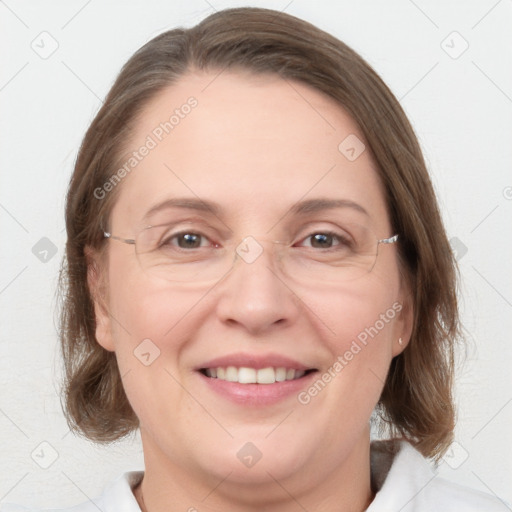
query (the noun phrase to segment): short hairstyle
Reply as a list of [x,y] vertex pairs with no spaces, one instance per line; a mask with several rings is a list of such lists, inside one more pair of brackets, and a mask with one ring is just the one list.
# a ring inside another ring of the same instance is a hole
[[161,91],[175,83],[190,70],[217,72],[242,70],[255,74],[271,74],[308,85],[334,99],[357,123],[378,169],[393,230],[399,234],[398,252],[401,271],[410,286],[414,320],[410,342],[401,354],[393,358],[377,408],[381,433],[407,438],[427,457],[439,458],[452,442],[455,414],[452,393],[454,366],[454,348],[459,332],[456,265],[444,228],[434,192],[416,136],[399,102],[368,63],[344,43],[307,22],[287,14],[260,8],[233,8],[214,13],[192,28],[179,28],[162,33],[140,48],[125,64],[83,139],[68,190],[66,208],[67,245],[60,277],[61,298],[60,335],[65,371],[62,400],[67,421],[73,431],[97,442],[112,442],[136,430],[139,422],[125,394],[114,353],[104,350],[96,340],[93,296],[88,286],[86,247],[101,250],[106,247],[101,227],[108,225],[109,216],[122,183],[100,201],[95,194],[122,164],[121,155],[145,106]]

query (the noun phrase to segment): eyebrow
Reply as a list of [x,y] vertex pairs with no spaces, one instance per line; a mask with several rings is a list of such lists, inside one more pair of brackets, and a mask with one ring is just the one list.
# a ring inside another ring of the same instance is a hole
[[306,200],[297,203],[291,208],[290,213],[294,215],[314,213],[321,211],[338,208],[351,208],[368,216],[370,216],[366,209],[359,204],[353,201],[345,199],[333,199],[319,198],[317,199]]
[[[183,197],[181,198],[171,198],[159,203],[148,210],[143,218],[147,219],[156,213],[169,208],[180,208],[209,213],[215,216],[221,216],[223,209],[218,203],[197,198],[191,198]],[[367,210],[359,204],[353,201],[345,199],[338,199],[319,198],[301,201],[293,205],[289,212],[293,215],[304,215],[337,208],[350,208],[369,216]]]

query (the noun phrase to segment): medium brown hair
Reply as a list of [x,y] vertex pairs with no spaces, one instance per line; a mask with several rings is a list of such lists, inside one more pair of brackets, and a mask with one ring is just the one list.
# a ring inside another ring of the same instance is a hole
[[440,458],[452,440],[455,416],[452,395],[454,363],[454,345],[459,329],[456,293],[456,267],[444,229],[433,189],[416,136],[398,101],[376,73],[359,55],[339,40],[303,20],[272,10],[256,8],[236,8],[217,12],[190,29],[175,29],[159,35],[139,49],[124,66],[83,140],[69,187],[66,209],[67,246],[61,274],[62,308],[60,334],[65,367],[63,403],[69,425],[75,431],[97,442],[110,442],[121,438],[138,428],[138,420],[125,395],[114,354],[102,348],[96,340],[93,299],[87,283],[86,246],[100,251],[105,245],[101,227],[106,225],[121,184],[103,199],[97,199],[94,192],[109,180],[120,164],[122,152],[137,120],[149,101],[192,69],[218,72],[240,69],[257,74],[268,73],[307,84],[336,100],[358,124],[380,173],[392,227],[399,235],[398,251],[402,269],[411,289],[414,321],[411,339],[405,350],[393,359],[378,406],[382,422],[391,435],[406,437],[426,456]]

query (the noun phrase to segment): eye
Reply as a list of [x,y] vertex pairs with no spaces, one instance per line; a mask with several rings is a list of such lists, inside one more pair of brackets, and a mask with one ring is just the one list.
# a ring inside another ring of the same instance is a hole
[[[330,249],[337,246],[349,244],[345,237],[337,233],[331,232],[316,232],[318,233],[313,233],[306,237],[302,243],[309,247],[315,248],[326,249]],[[307,240],[311,240],[309,244],[305,243]]]
[[179,232],[181,233],[176,233],[169,236],[164,239],[161,244],[163,246],[176,246],[182,249],[196,249],[202,247],[207,247],[211,245],[209,239],[205,236],[199,233],[191,232]]

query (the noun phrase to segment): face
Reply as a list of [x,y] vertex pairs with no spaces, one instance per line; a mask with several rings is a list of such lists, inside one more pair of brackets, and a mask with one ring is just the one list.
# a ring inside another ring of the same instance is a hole
[[[269,472],[280,481],[292,478],[300,470],[313,484],[349,461],[368,444],[368,421],[383,387],[391,359],[403,349],[397,339],[409,340],[411,312],[399,271],[396,244],[378,244],[378,255],[370,266],[367,251],[354,260],[350,254],[340,263],[333,255],[358,233],[374,233],[374,242],[393,236],[379,177],[368,150],[361,151],[363,138],[356,124],[334,101],[307,86],[277,78],[225,72],[218,74],[191,73],[153,99],[138,120],[125,160],[138,151],[137,163],[119,185],[119,195],[110,218],[109,230],[117,237],[153,240],[142,228],[164,224],[171,228],[167,255],[195,251],[191,267],[210,269],[217,265],[221,275],[204,279],[188,269],[187,280],[171,279],[181,263],[170,266],[162,260],[144,259],[150,254],[118,240],[108,240],[108,255],[102,269],[108,292],[105,307],[96,304],[98,341],[107,349],[115,351],[128,398],[140,421],[146,463],[187,470],[217,482],[229,473],[232,481],[266,482]],[[360,265],[366,270],[353,279],[337,279]],[[338,206],[328,208],[317,200],[338,201]],[[164,124],[178,108],[172,128]],[[256,378],[266,383],[239,383]],[[215,204],[214,213],[200,207]]]

